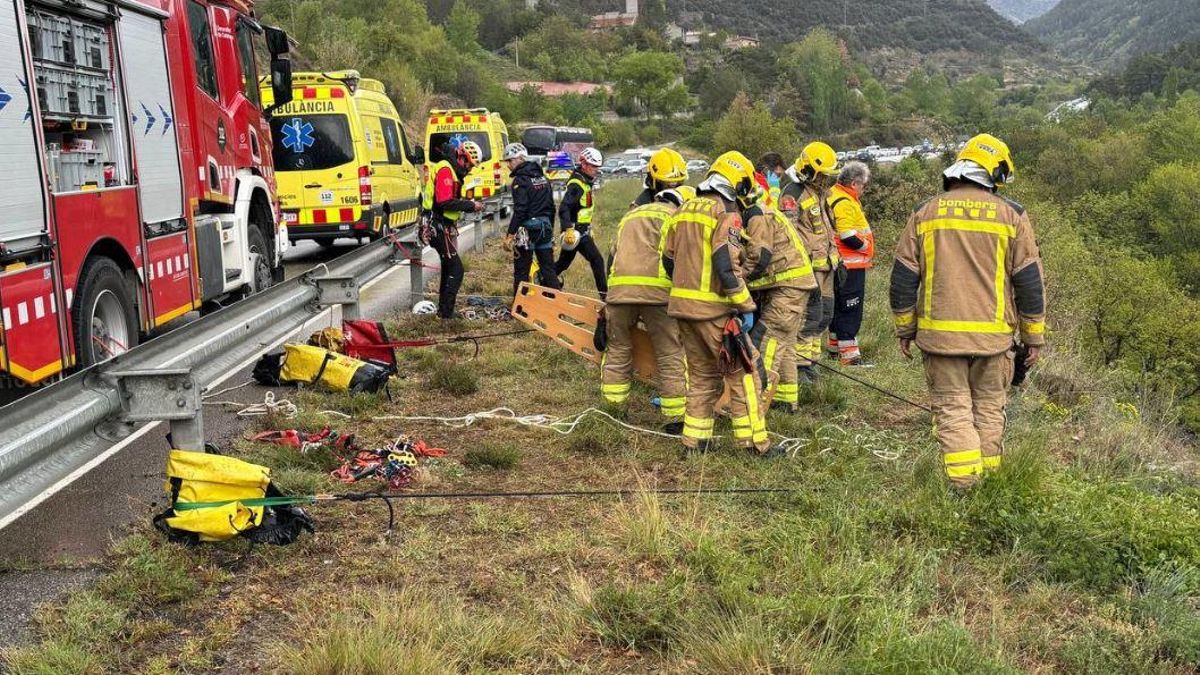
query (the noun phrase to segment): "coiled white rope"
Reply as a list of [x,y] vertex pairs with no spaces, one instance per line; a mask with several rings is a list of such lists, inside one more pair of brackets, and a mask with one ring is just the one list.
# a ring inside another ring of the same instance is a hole
[[248,405],[244,402],[234,401],[216,401],[204,400],[203,405],[242,406],[235,415],[242,418],[268,415],[274,413],[289,419],[295,418],[299,413],[299,407],[287,399],[276,400],[274,391],[269,391],[265,393],[263,402]]

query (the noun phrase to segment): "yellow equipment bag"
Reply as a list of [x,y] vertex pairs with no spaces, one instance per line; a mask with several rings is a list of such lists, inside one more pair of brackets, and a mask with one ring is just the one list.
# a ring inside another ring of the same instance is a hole
[[285,351],[279,373],[279,381],[286,383],[320,384],[333,391],[377,392],[387,384],[390,374],[386,368],[377,364],[360,360],[316,346],[300,344],[284,344]]
[[[223,541],[252,528],[262,522],[264,506],[245,506],[241,500],[263,499],[270,481],[270,469],[230,457],[182,450],[172,450],[168,457],[166,490],[172,497],[174,515],[164,518],[165,525],[174,530],[197,533],[201,541]],[[188,510],[175,508],[182,504],[222,502],[222,505]]]
[[294,504],[308,502],[309,498],[284,496],[271,484],[269,468],[222,455],[174,449],[170,451],[167,463],[165,488],[171,499],[171,507],[154,518],[154,524],[173,541],[184,543],[215,542],[242,536],[256,543],[286,544],[294,541],[302,530],[313,531],[312,523],[305,512]]

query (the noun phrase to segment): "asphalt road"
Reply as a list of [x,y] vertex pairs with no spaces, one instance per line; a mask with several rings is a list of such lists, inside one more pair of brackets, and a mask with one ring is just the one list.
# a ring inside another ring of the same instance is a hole
[[[141,526],[164,508],[163,463],[167,448],[166,425],[159,425],[91,471],[0,531],[0,569],[29,570],[0,572],[0,647],[17,642],[26,634],[32,608],[96,577],[95,563],[114,541],[134,525]],[[411,308],[410,269],[406,263],[377,278],[360,292],[361,316],[382,319]],[[304,241],[291,248],[285,256],[285,271],[290,278],[354,249],[355,243],[345,239],[328,248]],[[237,418],[232,407],[208,406],[203,411],[206,439],[224,447],[243,433],[244,421]],[[219,397],[250,403],[261,402],[266,389],[253,385]],[[317,327],[330,325],[329,313],[319,314],[295,335],[305,338]],[[250,366],[211,388],[215,391],[250,380]],[[467,225],[460,236],[460,251],[471,250],[475,242],[475,226]],[[436,266],[437,256],[426,248],[424,262]],[[290,390],[279,389],[276,396],[285,398]],[[334,308],[334,321],[340,319],[340,308]],[[426,283],[436,273],[425,270]]]

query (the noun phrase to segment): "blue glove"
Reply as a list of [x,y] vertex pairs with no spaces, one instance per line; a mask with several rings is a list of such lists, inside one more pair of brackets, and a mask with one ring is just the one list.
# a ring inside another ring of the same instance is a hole
[[656,408],[661,408],[662,402],[660,396],[654,396],[650,401],[651,405]]
[[741,313],[741,322],[743,333],[749,333],[754,325],[755,321],[753,312]]

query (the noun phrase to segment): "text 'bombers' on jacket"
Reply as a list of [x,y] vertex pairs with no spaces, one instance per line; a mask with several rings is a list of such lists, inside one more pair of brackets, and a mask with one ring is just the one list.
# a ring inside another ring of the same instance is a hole
[[944,355],[994,355],[1011,348],[1014,334],[1018,332],[1024,345],[1037,346],[1044,344],[1045,290],[1043,268],[1030,222],[1022,206],[975,186],[958,186],[920,205],[910,218],[898,242],[891,280],[890,300],[899,338],[914,338],[923,352]]

